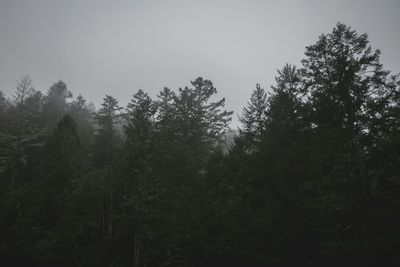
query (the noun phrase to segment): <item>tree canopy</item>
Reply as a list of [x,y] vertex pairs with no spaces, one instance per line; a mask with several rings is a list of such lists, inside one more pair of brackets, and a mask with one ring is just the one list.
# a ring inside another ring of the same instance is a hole
[[[122,107],[116,98],[107,94],[98,110],[81,95],[74,98],[66,83],[58,80],[44,93],[34,88],[32,79],[25,75],[17,82],[14,96],[9,99],[0,90],[0,262],[12,266],[132,266],[136,267],[169,266],[360,266],[399,266],[400,221],[400,76],[386,71],[380,61],[380,51],[371,49],[367,34],[362,34],[338,22],[330,33],[320,35],[315,44],[307,46],[300,66],[286,64],[277,71],[274,84],[268,89],[257,83],[239,119],[241,125],[236,132],[229,127],[233,112],[225,109],[225,98],[220,98],[212,81],[199,77],[188,85],[177,89],[162,88],[155,99],[141,89],[135,91],[126,107]],[[235,140],[227,145],[226,140],[233,135]]]

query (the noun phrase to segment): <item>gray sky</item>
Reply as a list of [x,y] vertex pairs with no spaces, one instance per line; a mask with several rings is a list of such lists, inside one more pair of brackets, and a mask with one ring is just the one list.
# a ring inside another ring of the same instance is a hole
[[44,92],[56,81],[63,80],[75,95],[81,93],[84,97],[98,105],[105,94],[112,94],[125,106],[134,91],[141,88],[153,97],[165,86],[174,89],[187,85],[192,80],[199,76],[212,80],[217,88],[220,97],[226,97],[227,108],[235,111],[234,121],[247,101],[256,83],[260,83],[266,88],[273,84],[276,71],[286,63],[300,64],[306,46],[315,43],[320,33],[329,33],[338,21],[351,26],[360,33],[368,32],[373,49],[381,48],[384,67],[396,73],[400,71],[400,1],[358,0],[271,1],[165,0],[161,1],[96,0],[0,0],[0,90],[10,97],[15,87],[15,81],[27,73],[32,77],[35,88]]

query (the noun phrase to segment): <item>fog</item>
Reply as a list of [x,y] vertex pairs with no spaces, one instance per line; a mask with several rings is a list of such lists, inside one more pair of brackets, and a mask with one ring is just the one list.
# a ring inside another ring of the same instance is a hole
[[[240,113],[257,82],[267,89],[274,81],[275,72],[286,63],[299,65],[306,46],[316,41],[320,33],[330,31],[338,20],[361,32],[368,32],[371,45],[382,50],[382,61],[387,69],[400,72],[400,34],[399,1],[194,1],[80,1],[76,0],[66,1],[42,0],[37,1],[1,0],[0,5],[0,89],[9,96],[15,88],[15,81],[27,73],[32,77],[35,88],[45,92],[56,81],[63,80],[74,94],[80,93],[98,106],[105,94],[111,94],[125,105],[133,92],[140,88],[154,96],[165,86],[175,89],[200,76],[212,80],[217,88],[220,96],[226,97],[228,109]],[[234,114],[234,125],[238,121]]]

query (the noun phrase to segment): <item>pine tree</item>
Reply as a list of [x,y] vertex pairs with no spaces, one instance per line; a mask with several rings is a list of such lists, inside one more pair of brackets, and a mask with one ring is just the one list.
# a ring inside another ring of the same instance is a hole
[[[305,85],[304,89],[310,104],[311,110],[309,119],[313,127],[313,154],[315,158],[314,187],[319,189],[313,193],[318,197],[314,198],[312,207],[314,211],[319,210],[319,223],[325,227],[325,236],[321,237],[327,250],[331,253],[342,253],[341,249],[351,247],[366,258],[371,248],[365,244],[376,241],[368,240],[368,232],[376,226],[371,223],[373,199],[380,190],[375,186],[387,178],[374,176],[380,167],[369,164],[378,159],[373,152],[376,146],[372,134],[378,127],[387,128],[382,125],[375,125],[371,129],[371,122],[385,113],[388,108],[384,103],[393,89],[389,84],[388,72],[384,70],[380,61],[380,50],[373,51],[369,44],[367,34],[359,34],[344,24],[338,23],[331,33],[321,35],[317,43],[306,48],[306,57],[303,61],[302,75]],[[340,226],[336,228],[325,225],[326,217]],[[341,244],[338,248],[334,246]]]
[[72,93],[68,89],[66,84],[62,81],[58,81],[51,86],[48,91],[44,98],[44,103],[43,108],[44,114],[46,118],[46,124],[50,126],[49,129],[50,131],[54,130],[55,125],[60,118],[67,113],[68,105],[69,100],[73,97]]
[[102,168],[111,163],[119,146],[119,142],[118,137],[115,125],[120,121],[118,121],[121,115],[120,112],[122,108],[118,105],[118,101],[112,96],[106,95],[103,100],[102,106],[96,115],[95,119],[97,123],[97,127],[95,135],[94,154],[94,161],[96,166]]
[[133,249],[128,253],[134,255],[133,266],[141,266],[148,257],[148,243],[152,231],[151,218],[154,218],[156,212],[153,208],[156,201],[162,188],[158,182],[154,179],[153,169],[156,167],[153,161],[155,156],[154,124],[154,115],[156,111],[156,106],[152,99],[140,89],[133,97],[127,106],[127,123],[124,127],[124,131],[126,138],[123,154],[124,164],[124,169],[121,194],[125,196],[120,204],[121,210],[120,220],[131,226],[129,230],[121,234],[132,237]]
[[9,195],[9,204],[13,203],[16,212],[15,225],[13,229],[14,236],[19,241],[12,245],[19,253],[27,255],[44,264],[59,264],[70,260],[66,255],[58,252],[59,249],[66,251],[70,248],[67,241],[69,237],[62,234],[62,220],[65,215],[70,198],[76,183],[82,174],[84,166],[84,159],[81,148],[79,138],[76,131],[76,124],[70,116],[65,115],[59,121],[53,134],[46,143],[43,152],[42,162],[39,175],[21,185],[15,193]]
[[80,140],[77,131],[77,127],[75,122],[70,115],[64,115],[59,121],[53,135],[46,144],[44,151],[43,165],[39,182],[43,188],[41,191],[42,197],[41,202],[42,206],[43,218],[43,222],[47,225],[53,225],[63,212],[67,200],[66,197],[72,190],[76,181],[82,175],[83,161],[83,157]]
[[69,109],[69,113],[74,120],[76,121],[77,125],[77,130],[83,145],[87,150],[89,147],[93,146],[93,141],[94,143],[93,136],[94,128],[92,124],[94,119],[94,104],[87,104],[86,99],[84,99],[82,95],[78,95],[71,103]]
[[267,105],[268,107],[267,98],[267,94],[265,90],[258,84],[257,84],[255,89],[252,93],[250,100],[247,105],[243,110],[242,114],[239,118],[239,120],[242,124],[242,127],[240,135],[243,140],[247,145],[250,151],[257,149],[260,141],[265,129],[266,115]]

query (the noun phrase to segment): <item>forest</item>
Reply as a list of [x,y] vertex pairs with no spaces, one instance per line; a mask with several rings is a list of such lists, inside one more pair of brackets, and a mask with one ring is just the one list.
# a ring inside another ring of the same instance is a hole
[[128,105],[123,108],[114,96],[106,95],[98,108],[79,95],[75,98],[63,81],[56,82],[44,93],[35,89],[30,76],[24,76],[17,82],[14,94],[8,97],[0,91],[0,266],[131,266],[135,267],[218,266],[399,266],[400,227],[400,75],[385,70],[380,60],[380,51],[371,48],[367,34],[362,34],[339,22],[329,33],[320,35],[314,44],[307,46],[300,66],[286,64],[276,73],[274,85],[267,89],[257,84],[239,117],[240,125],[237,131],[231,129],[232,112],[225,109],[225,99],[216,95],[217,90],[210,80],[198,77],[187,86],[176,90],[164,87],[154,100],[142,89],[134,92]]

